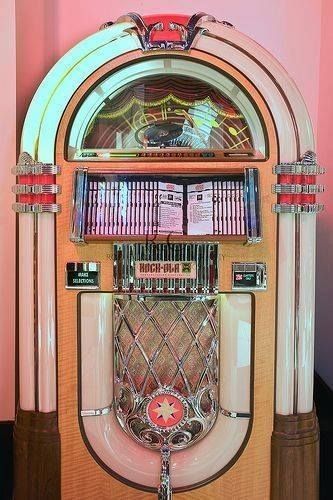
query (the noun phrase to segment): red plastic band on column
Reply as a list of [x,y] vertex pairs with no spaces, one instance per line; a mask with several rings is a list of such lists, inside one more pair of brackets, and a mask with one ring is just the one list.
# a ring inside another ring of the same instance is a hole
[[[56,201],[56,194],[39,194],[29,193],[27,194],[17,194],[17,200],[19,203],[34,204],[54,204]],[[18,176],[18,184],[25,185],[37,185],[56,184],[56,175],[44,175],[24,175]]]
[[[38,194],[35,199],[35,203],[46,204],[51,204],[55,203],[56,199],[56,195],[54,194]],[[35,184],[43,185],[48,184],[55,184],[56,180],[56,179],[55,175],[38,175],[37,177],[36,175],[36,180]]]
[[[292,194],[286,193],[282,193],[277,195],[277,203],[280,204],[287,204],[289,205],[294,204],[294,195]],[[278,175],[278,183],[281,184],[293,184],[294,182],[294,177],[288,174],[282,174]]]
[[[30,204],[34,203],[34,195],[29,193],[30,194],[20,194],[17,196],[17,200],[19,203],[23,203]],[[32,175],[21,175],[23,176],[18,176],[18,184],[26,184],[30,185],[34,183],[34,176]]]
[[[302,195],[302,199],[301,203],[306,204],[312,204],[316,203],[316,194],[308,194],[306,193]],[[316,176],[314,175],[303,175],[302,178],[302,184],[307,185],[311,185],[316,184]]]
[[[297,204],[302,204],[303,201],[301,193],[296,193],[294,196],[293,201],[294,199],[293,203],[299,205]],[[294,175],[292,181],[293,179],[293,184],[297,185],[301,185],[303,176],[301,175]]]

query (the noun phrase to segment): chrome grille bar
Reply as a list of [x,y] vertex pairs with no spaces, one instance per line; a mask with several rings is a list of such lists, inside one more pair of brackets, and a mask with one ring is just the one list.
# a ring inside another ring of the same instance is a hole
[[[214,243],[192,243],[178,244],[162,243],[158,244],[152,243],[115,243],[114,248],[114,289],[119,292],[134,293],[191,293],[202,294],[218,292],[218,245]],[[196,278],[187,277],[185,273],[179,277],[172,274],[168,277],[155,276],[152,274],[147,277],[138,277],[136,273],[136,266],[138,262],[168,263],[173,264],[179,263],[183,264],[190,263],[195,263],[196,273]]]

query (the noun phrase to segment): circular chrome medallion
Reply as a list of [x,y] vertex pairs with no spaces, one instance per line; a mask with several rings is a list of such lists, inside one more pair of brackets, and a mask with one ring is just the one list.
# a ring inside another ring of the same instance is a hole
[[148,419],[153,426],[162,429],[172,429],[177,426],[182,424],[187,413],[187,408],[185,400],[174,391],[166,389],[164,390],[160,390],[151,395],[148,403],[146,407],[146,414]]

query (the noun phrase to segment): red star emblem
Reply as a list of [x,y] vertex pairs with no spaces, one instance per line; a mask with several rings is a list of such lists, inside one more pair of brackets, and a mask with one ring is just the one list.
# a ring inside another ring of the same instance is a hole
[[176,396],[165,393],[163,393],[156,396],[151,400],[147,406],[147,413],[150,420],[157,426],[166,428],[175,426],[183,419],[184,415],[184,408],[182,402]]

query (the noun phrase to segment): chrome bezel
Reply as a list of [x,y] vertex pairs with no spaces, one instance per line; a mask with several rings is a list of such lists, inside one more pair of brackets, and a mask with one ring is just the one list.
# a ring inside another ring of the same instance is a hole
[[325,173],[325,169],[317,164],[316,163],[312,164],[305,164],[301,162],[296,162],[292,163],[282,163],[277,165],[273,167],[273,174],[278,175],[280,174],[285,175],[320,175]]
[[315,194],[324,192],[324,185],[310,184],[276,184],[272,186],[272,193],[275,194]]
[[52,164],[37,163],[35,164],[26,164],[22,165],[18,164],[11,169],[12,174],[17,176],[28,175],[58,175],[60,172],[60,166]]
[[324,210],[324,205],[315,203],[316,204],[276,204],[272,205],[272,209],[273,213],[277,213],[278,214],[282,213],[299,214],[313,214],[321,212]]
[[41,204],[39,203],[37,204],[19,203],[15,203],[12,205],[12,209],[17,213],[29,213],[33,214],[46,213],[59,213],[61,210],[61,205],[59,204]]
[[17,184],[12,187],[12,192],[15,194],[57,194],[61,193],[61,186],[56,184]]
[[[152,428],[162,433],[167,433],[172,431],[176,431],[182,428],[186,423],[188,418],[189,408],[186,398],[182,396],[182,394],[169,387],[161,387],[155,391],[147,396],[144,403],[144,409],[143,413],[145,422]],[[170,395],[174,397],[180,401],[183,406],[183,417],[177,424],[168,427],[164,427],[160,426],[151,420],[148,411],[148,406],[156,397],[162,395]]]

